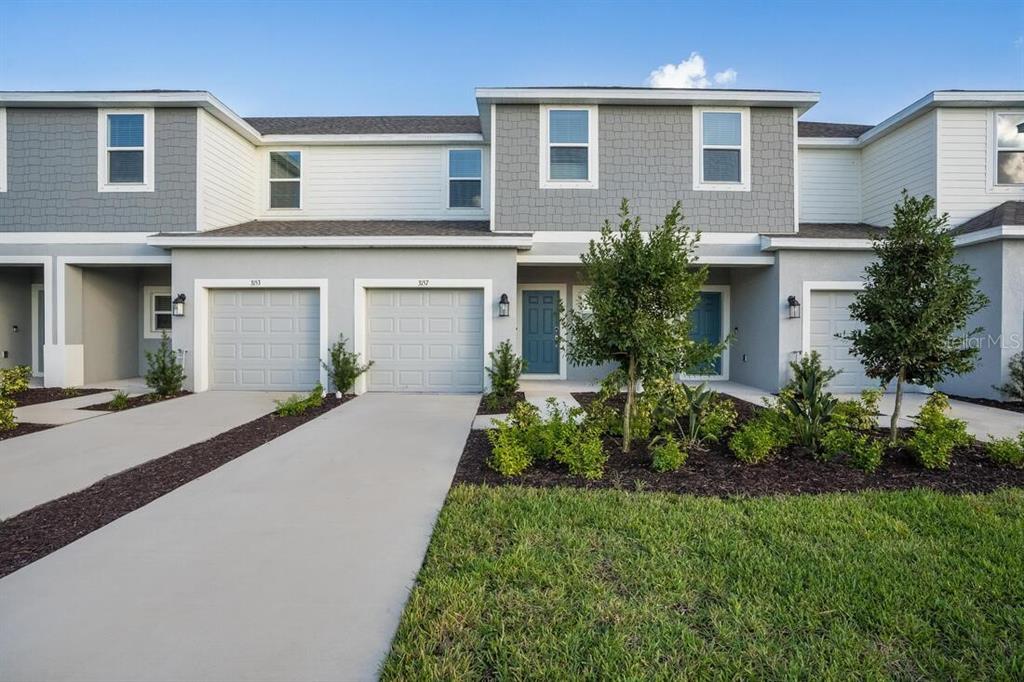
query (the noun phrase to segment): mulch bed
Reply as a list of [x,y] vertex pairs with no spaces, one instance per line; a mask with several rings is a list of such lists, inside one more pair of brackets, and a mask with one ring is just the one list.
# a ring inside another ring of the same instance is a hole
[[[797,447],[786,448],[773,460],[757,465],[747,465],[735,459],[725,444],[710,444],[706,451],[692,451],[685,465],[678,472],[658,473],[650,468],[651,457],[644,442],[628,453],[621,453],[621,440],[611,437],[605,438],[605,450],[610,454],[603,479],[592,481],[570,475],[564,466],[552,461],[538,461],[519,477],[505,478],[486,465],[492,450],[485,431],[473,430],[469,435],[453,482],[496,486],[513,484],[534,487],[617,488],[629,490],[645,490],[720,497],[740,495],[757,496],[786,494],[848,492],[864,490],[901,490],[921,487],[952,493],[972,493],[989,492],[1001,487],[1024,487],[1024,469],[1000,467],[989,460],[979,442],[954,451],[950,469],[945,471],[926,470],[914,461],[910,453],[898,448],[887,452],[882,465],[874,474],[868,474],[846,465],[841,461],[819,462]],[[746,402],[733,399],[742,421],[761,408]],[[582,405],[594,399],[594,393],[573,395]]]
[[486,405],[486,395],[482,397],[476,415],[507,414],[514,406],[520,402],[525,402],[526,398],[524,392],[516,392],[513,399],[510,402],[500,405],[496,408],[488,408]]
[[1004,401],[989,399],[968,397],[951,394],[948,394],[949,398],[961,401],[1005,410],[1024,414],[1024,402],[1020,401]]
[[106,392],[114,389],[98,388],[87,389],[77,388],[70,389],[64,388],[30,388],[10,396],[15,402],[17,407],[22,407],[83,396],[98,393]]
[[107,402],[86,406],[80,409],[103,411],[122,411],[185,396],[192,393],[188,391],[181,391],[169,396],[161,396],[155,393],[150,393],[134,396],[127,399],[127,406],[120,410],[116,410],[111,406],[111,402]]
[[0,431],[0,441],[9,439],[52,428],[57,425],[49,424],[26,423],[22,422],[17,424],[14,429],[5,431]]
[[0,578],[43,557],[248,452],[352,399],[351,395],[338,399],[331,395],[324,399],[323,405],[297,416],[281,417],[271,413],[213,437],[105,478],[82,490],[32,508],[0,523]]

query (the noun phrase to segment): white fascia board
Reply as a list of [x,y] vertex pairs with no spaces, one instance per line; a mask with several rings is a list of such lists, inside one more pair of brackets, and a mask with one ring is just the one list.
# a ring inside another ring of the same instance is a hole
[[862,145],[858,138],[851,137],[847,138],[807,137],[798,137],[798,147],[805,148],[840,149],[860,148]]
[[1002,225],[956,236],[954,244],[958,247],[963,246],[1001,239],[1024,239],[1024,226],[1008,225]]
[[443,237],[421,236],[391,236],[369,237],[364,236],[290,237],[223,237],[153,236],[147,240],[148,245],[169,248],[181,247],[196,248],[383,248],[509,248],[528,249],[533,241],[526,236],[506,237]]
[[761,251],[774,251],[783,249],[792,250],[871,250],[873,242],[869,239],[842,239],[789,236],[761,236]]
[[146,244],[148,238],[154,232],[6,232],[0,234],[0,244],[10,245],[19,244],[75,244],[79,245],[98,244]]
[[296,134],[292,135],[284,134],[262,135],[260,145],[300,144],[304,146],[329,145],[377,145],[400,144],[435,144],[439,145],[454,144],[484,144],[484,135],[477,133],[422,133],[420,134]]
[[478,103],[548,103],[633,104],[709,104],[739,106],[793,107],[806,111],[820,100],[820,93],[811,91],[745,91],[741,90],[622,88],[477,88],[475,92]]

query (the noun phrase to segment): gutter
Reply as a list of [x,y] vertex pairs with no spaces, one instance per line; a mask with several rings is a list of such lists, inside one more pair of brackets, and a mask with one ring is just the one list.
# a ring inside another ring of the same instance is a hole
[[469,237],[398,236],[325,236],[287,237],[277,236],[225,237],[183,236],[159,234],[148,238],[146,243],[151,246],[166,248],[296,248],[514,248],[525,250],[532,246],[531,236]]

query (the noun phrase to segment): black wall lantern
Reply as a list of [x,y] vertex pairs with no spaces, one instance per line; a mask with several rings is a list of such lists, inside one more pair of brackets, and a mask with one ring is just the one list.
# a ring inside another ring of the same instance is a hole
[[507,294],[502,293],[498,303],[499,317],[504,318],[509,317],[510,307],[510,303]]
[[789,319],[797,319],[801,317],[801,304],[794,295],[790,295],[787,300],[789,308]]
[[183,317],[185,313],[185,303],[186,297],[184,293],[180,293],[172,300],[172,315],[176,317]]

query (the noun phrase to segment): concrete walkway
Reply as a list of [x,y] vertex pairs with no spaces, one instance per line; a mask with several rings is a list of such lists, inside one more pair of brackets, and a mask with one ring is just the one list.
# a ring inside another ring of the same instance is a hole
[[0,678],[11,682],[45,680],[205,680],[244,681],[371,680],[388,649],[468,433],[478,397],[368,394],[272,441],[0,581]]
[[0,518],[6,518],[53,499],[86,487],[107,476],[213,436],[274,410],[273,399],[284,395],[259,392],[212,393],[206,392],[115,413],[94,412],[104,418],[80,421],[0,442]]

